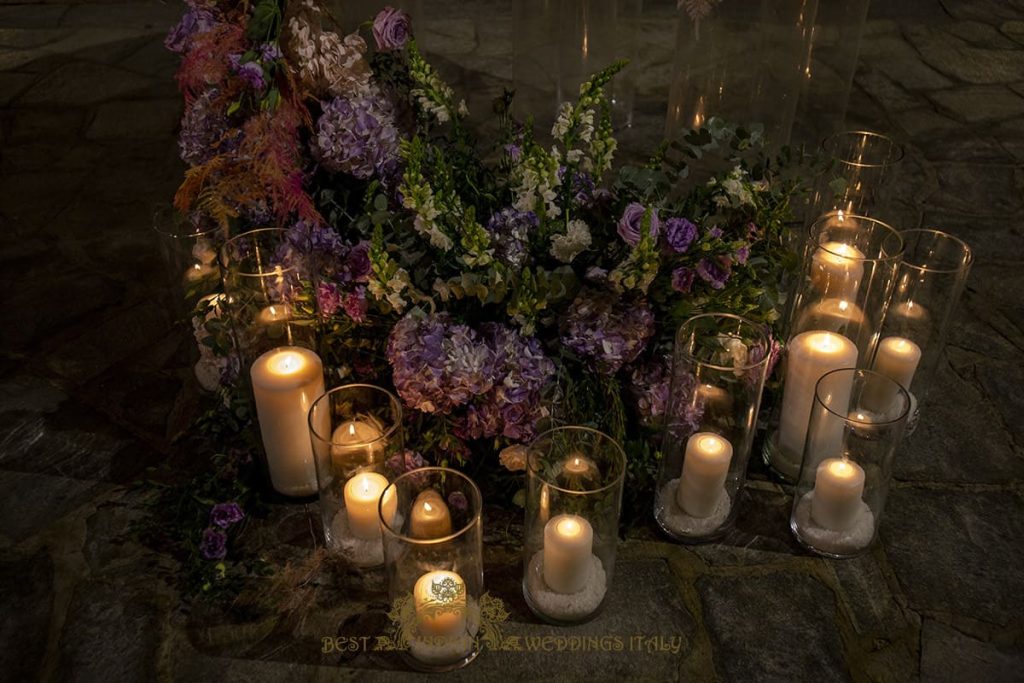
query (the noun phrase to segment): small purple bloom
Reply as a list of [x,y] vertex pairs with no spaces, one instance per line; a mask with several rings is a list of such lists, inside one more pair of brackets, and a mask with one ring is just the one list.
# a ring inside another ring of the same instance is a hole
[[202,538],[199,544],[199,550],[202,557],[208,560],[214,560],[223,559],[226,555],[227,535],[222,530],[214,528],[207,528],[203,533]]
[[459,513],[464,513],[468,511],[469,505],[466,495],[460,491],[454,491],[448,495],[448,504],[453,511],[457,511]]
[[685,218],[670,218],[665,221],[665,238],[668,245],[675,253],[685,253],[697,237],[697,228],[692,222]]
[[633,361],[643,350],[654,331],[654,315],[644,300],[625,300],[610,292],[584,288],[572,303],[563,325],[562,342],[580,356],[590,361],[596,370],[606,375],[613,375],[625,364]]
[[755,240],[759,237],[761,233],[761,229],[753,222],[749,222],[746,227],[746,238],[751,241]]
[[318,309],[322,317],[327,318],[333,317],[342,306],[343,302],[343,294],[335,283],[327,282],[323,282],[318,285],[316,294]]
[[708,236],[714,239],[721,238],[723,234],[723,230],[718,226],[714,226],[708,230]]
[[[640,241],[640,232],[646,211],[645,207],[638,203],[634,202],[627,205],[617,225],[617,232],[624,241],[631,246],[636,247]],[[657,211],[652,209],[650,220],[650,233],[652,237],[657,237],[659,230],[659,223]]]
[[682,293],[690,293],[695,277],[694,271],[689,268],[680,266],[672,271],[671,282],[672,288],[676,291]]
[[698,264],[696,268],[696,273],[714,289],[723,289],[731,274],[731,270],[727,260],[717,260],[710,258],[703,258]]
[[405,449],[396,453],[389,458],[386,463],[387,469],[395,473],[396,476],[402,474],[424,467],[426,463],[424,459],[418,452],[409,449]]
[[346,294],[343,302],[343,306],[346,313],[353,321],[360,323],[364,321],[367,313],[368,307],[366,296],[366,288],[363,286],[357,286],[354,290]]
[[188,9],[181,19],[169,32],[164,41],[164,45],[169,51],[179,54],[183,54],[189,50],[192,42],[196,35],[208,31],[216,23],[210,11],[206,9]]
[[489,220],[486,227],[495,248],[494,258],[506,261],[515,269],[523,267],[528,256],[528,246],[531,233],[539,227],[539,220],[536,214],[530,211],[524,212],[511,208],[507,208],[493,214]]
[[736,250],[734,253],[735,262],[741,265],[745,265],[748,260],[750,252],[749,246],[745,245]]
[[517,162],[521,159],[522,153],[521,147],[516,144],[507,144],[505,147],[505,152],[513,162]]
[[282,54],[277,44],[270,42],[262,44],[259,48],[260,58],[264,63],[277,61],[282,58]]
[[387,6],[378,13],[374,20],[372,32],[377,45],[378,50],[385,51],[401,50],[406,44],[411,36],[411,26],[409,14],[401,10]]
[[210,513],[210,522],[214,525],[221,528],[226,528],[241,521],[245,516],[244,512],[237,503],[232,502],[228,503],[220,503],[213,506]]

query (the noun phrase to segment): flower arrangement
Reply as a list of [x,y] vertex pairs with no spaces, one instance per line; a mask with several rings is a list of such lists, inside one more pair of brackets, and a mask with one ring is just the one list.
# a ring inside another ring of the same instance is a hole
[[[674,329],[686,318],[703,310],[734,312],[775,327],[779,320],[784,274],[796,264],[786,245],[792,198],[801,189],[799,157],[767,154],[760,132],[711,119],[676,143],[661,145],[645,164],[612,168],[617,146],[603,89],[624,64],[614,63],[582,84],[577,101],[563,104],[550,132],[510,116],[511,92],[494,102],[499,132],[493,140],[477,140],[467,108],[416,47],[408,14],[388,7],[375,18],[367,35],[339,33],[318,0],[188,0],[188,10],[165,44],[183,57],[177,78],[186,103],[180,138],[181,158],[190,165],[174,203],[197,222],[215,222],[231,235],[267,224],[286,228],[316,256],[307,292],[319,325],[321,354],[335,381],[366,381],[393,387],[407,408],[415,452],[404,454],[399,470],[430,463],[463,466],[511,495],[516,486],[507,471],[524,465],[518,447],[547,424],[574,423],[599,427],[625,444],[630,460],[628,491],[644,499],[658,458],[652,439],[667,404],[670,351]],[[222,556],[223,529],[240,514],[217,507],[201,543],[214,556]],[[204,343],[222,355],[232,353],[212,328]],[[234,370],[221,384],[230,394]]]

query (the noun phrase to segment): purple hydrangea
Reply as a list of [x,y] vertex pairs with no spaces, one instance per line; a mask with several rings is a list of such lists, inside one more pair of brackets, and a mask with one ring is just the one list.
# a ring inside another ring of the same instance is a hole
[[685,253],[696,239],[698,232],[696,226],[692,222],[685,218],[669,218],[664,223],[664,234],[666,242],[671,249],[676,253]]
[[625,364],[633,361],[642,351],[654,331],[654,316],[644,300],[624,300],[610,292],[584,288],[576,298],[570,308],[562,336],[563,344],[592,363],[597,370],[608,375],[614,374]]
[[169,32],[164,41],[165,48],[172,52],[179,54],[184,54],[190,49],[192,41],[196,35],[207,31],[215,25],[215,19],[209,10],[202,8],[193,8],[186,11],[180,20]]
[[723,289],[725,286],[731,274],[731,268],[728,259],[705,257],[699,262],[696,268],[697,274],[714,289]]
[[211,88],[195,99],[187,107],[182,118],[179,145],[181,159],[192,166],[202,165],[222,151],[224,140],[229,130],[229,122],[223,110],[215,103],[220,91]]
[[389,178],[397,167],[399,140],[399,135],[390,105],[382,96],[363,95],[356,97],[337,97],[324,104],[313,142],[314,152],[325,168],[331,171],[347,173],[361,179],[367,179],[377,175]]
[[671,285],[674,291],[686,294],[690,292],[695,278],[695,274],[693,270],[689,268],[680,266],[674,269],[671,276]]
[[508,262],[513,268],[518,269],[523,266],[528,255],[527,248],[530,233],[539,226],[539,220],[535,213],[529,211],[525,212],[507,208],[493,214],[488,222],[486,227],[495,248],[494,258]]
[[342,305],[347,315],[354,321],[358,323],[364,322],[368,309],[365,286],[360,285],[348,292],[344,297]]
[[593,177],[588,173],[580,171],[575,173],[572,178],[571,189],[573,196],[575,202],[584,207],[589,207],[593,204],[594,200],[595,183]]
[[372,31],[378,50],[385,51],[401,50],[411,37],[411,23],[409,15],[401,10],[386,5],[377,15],[374,20]]
[[239,522],[245,517],[245,513],[237,503],[232,502],[228,503],[218,503],[211,508],[210,517],[211,524],[221,528],[227,528],[234,524]]
[[229,62],[233,70],[246,84],[250,88],[256,91],[261,91],[265,89],[266,83],[263,66],[258,61],[253,61],[241,62],[241,55],[237,54],[229,56]]
[[[617,225],[617,232],[625,242],[634,247],[639,244],[641,233],[640,233],[646,210],[643,205],[634,202],[627,205]],[[650,220],[650,233],[652,237],[657,237],[659,230],[659,222],[656,210],[652,210]]]
[[397,476],[425,466],[426,463],[422,455],[415,451],[408,449],[404,449],[391,456],[386,462],[386,468]]
[[209,560],[217,560],[222,559],[226,556],[227,548],[227,536],[225,532],[216,528],[208,528],[204,530],[199,546],[200,553],[203,558]]
[[666,413],[668,407],[670,387],[670,376],[671,358],[667,356],[660,356],[632,367],[629,377],[631,393],[635,401],[638,413],[642,423],[649,426],[656,425]]
[[700,430],[704,412],[704,401],[697,392],[698,383],[694,375],[688,371],[680,372],[676,371],[675,385],[669,402],[666,406],[667,425],[665,425],[667,430],[681,440]]

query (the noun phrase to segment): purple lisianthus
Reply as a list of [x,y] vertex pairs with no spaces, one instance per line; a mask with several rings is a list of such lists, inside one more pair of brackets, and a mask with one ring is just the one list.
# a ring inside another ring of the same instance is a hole
[[584,288],[576,298],[571,306],[563,329],[562,340],[567,347],[591,362],[598,371],[611,376],[626,363],[632,362],[643,350],[654,331],[654,316],[644,300],[624,300],[610,292]]
[[681,266],[674,269],[671,276],[671,286],[675,291],[686,294],[690,292],[695,278],[695,274],[693,270],[686,267]]
[[753,241],[760,237],[761,233],[761,228],[753,222],[749,222],[746,227],[746,239]]
[[372,31],[378,50],[385,51],[401,50],[406,44],[411,36],[411,24],[409,15],[401,10],[387,6],[377,14],[374,20]]
[[206,528],[203,533],[202,538],[199,544],[199,550],[202,557],[208,560],[216,560],[223,559],[226,555],[227,536],[224,531],[214,528]]
[[[617,225],[617,232],[625,242],[634,247],[640,243],[641,229],[646,211],[645,207],[638,203],[634,202],[627,205]],[[650,233],[652,237],[657,237],[659,230],[657,210],[652,210],[650,220]]]
[[356,244],[349,250],[347,266],[352,279],[357,282],[365,282],[371,271],[371,265],[369,255],[370,243],[364,240]]
[[201,8],[194,8],[186,11],[180,20],[169,32],[164,41],[165,48],[174,53],[183,54],[188,51],[195,36],[209,30],[216,23],[213,16],[209,10]]
[[696,268],[697,274],[714,289],[723,289],[725,286],[731,274],[731,268],[728,259],[716,259],[708,257],[701,259]]
[[692,222],[685,218],[670,218],[664,221],[664,234],[666,242],[671,249],[677,253],[685,253],[697,237],[697,228]]
[[327,170],[347,173],[361,179],[367,179],[377,175],[389,178],[396,168],[398,159],[399,135],[390,105],[378,91],[375,96],[337,97],[324,104],[317,124],[313,147],[315,154]]
[[781,357],[782,350],[782,346],[768,330],[768,349],[761,344],[755,344],[750,348],[748,356],[748,365],[757,365],[764,359],[766,354],[769,356],[766,375],[770,377]]
[[486,229],[490,236],[495,249],[494,255],[496,259],[507,261],[512,267],[517,269],[522,267],[528,255],[527,249],[530,233],[539,227],[539,220],[535,213],[529,211],[525,212],[507,208],[493,214],[487,224]]
[[227,528],[232,525],[241,521],[245,517],[245,513],[237,503],[232,502],[228,503],[220,503],[213,506],[210,513],[210,523],[221,528]]

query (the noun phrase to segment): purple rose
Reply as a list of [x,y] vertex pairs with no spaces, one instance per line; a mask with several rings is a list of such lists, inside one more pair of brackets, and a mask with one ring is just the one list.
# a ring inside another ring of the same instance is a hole
[[223,559],[226,555],[227,536],[222,530],[214,528],[207,528],[203,533],[199,546],[199,550],[201,555],[204,559],[211,560]]
[[665,221],[665,238],[668,245],[675,253],[685,253],[696,238],[697,236],[697,228],[692,222],[685,218],[670,218]]
[[717,260],[710,258],[704,258],[698,264],[696,268],[696,273],[714,289],[723,289],[731,274],[731,269],[728,259],[721,259]]
[[678,267],[672,271],[671,282],[672,288],[676,291],[682,293],[690,293],[695,277],[694,271],[686,267]]
[[[633,202],[626,207],[617,225],[617,232],[628,245],[635,247],[640,243],[640,233],[646,210],[643,205]],[[659,230],[659,222],[656,210],[652,210],[650,220],[650,236],[657,237]]]
[[241,521],[245,516],[244,512],[237,503],[232,502],[230,503],[220,503],[213,506],[210,513],[210,522],[214,525],[221,528],[226,528]]
[[378,13],[374,21],[372,32],[379,51],[392,51],[402,49],[409,40],[411,33],[410,17],[407,13],[389,6],[387,6]]

